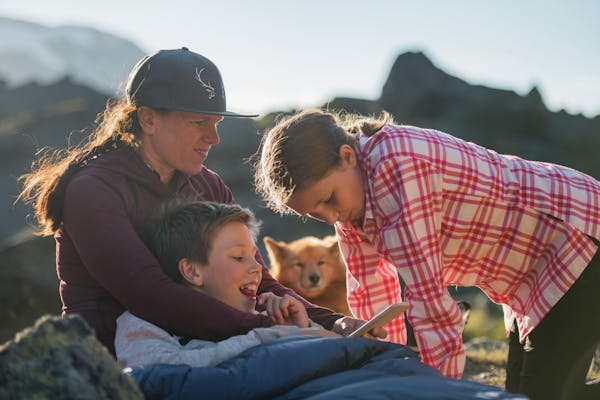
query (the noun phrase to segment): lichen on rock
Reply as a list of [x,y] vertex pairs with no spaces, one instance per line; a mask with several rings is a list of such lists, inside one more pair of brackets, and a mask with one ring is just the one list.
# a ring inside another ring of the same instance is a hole
[[90,327],[78,316],[61,317],[44,315],[33,326],[18,333],[14,339],[0,346],[0,399],[26,398],[31,399],[61,398],[94,399],[143,399],[143,395],[132,378],[123,373],[119,365],[106,349],[95,337]]

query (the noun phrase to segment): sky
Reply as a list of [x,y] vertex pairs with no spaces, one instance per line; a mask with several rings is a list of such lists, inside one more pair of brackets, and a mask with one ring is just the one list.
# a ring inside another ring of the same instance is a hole
[[582,113],[590,118],[600,113],[600,1],[592,0],[469,1],[339,0],[212,0],[88,0],[0,0],[0,16],[40,23],[47,26],[70,25],[88,26],[129,39],[146,52],[185,46],[208,57],[218,65],[224,78],[229,108],[235,111],[262,113],[275,110],[316,106],[338,96],[377,99],[396,56],[407,51],[422,51],[439,68],[470,83],[511,90],[524,95],[537,85],[548,108],[554,111],[564,108],[572,114]]

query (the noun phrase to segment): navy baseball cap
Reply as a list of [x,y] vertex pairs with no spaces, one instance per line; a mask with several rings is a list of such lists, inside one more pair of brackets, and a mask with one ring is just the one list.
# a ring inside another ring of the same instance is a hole
[[245,115],[226,110],[226,99],[224,87],[220,72],[215,64],[205,57],[182,46],[182,49],[161,50],[140,60],[131,71],[126,88],[126,99],[129,104],[158,108],[232,117],[256,117],[259,115]]

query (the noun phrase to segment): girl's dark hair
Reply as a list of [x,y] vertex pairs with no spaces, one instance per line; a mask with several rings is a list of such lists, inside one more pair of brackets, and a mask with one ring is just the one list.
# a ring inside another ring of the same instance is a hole
[[357,134],[361,132],[369,136],[380,130],[385,124],[393,123],[391,116],[385,112],[379,118],[362,116],[354,114],[337,114],[314,109],[308,109],[281,120],[263,136],[259,150],[253,160],[256,193],[260,194],[271,209],[282,214],[288,214],[294,212],[285,205],[293,193],[321,179],[340,164],[339,153],[340,147],[345,144],[353,146]]
[[241,222],[247,226],[255,239],[258,234],[259,224],[250,210],[234,204],[227,204],[203,201],[192,201],[174,200],[166,203],[151,217],[144,230],[143,237],[148,247],[157,258],[165,274],[178,283],[184,282],[179,270],[179,261],[184,258],[203,264],[207,263],[214,235],[218,229],[230,222]]
[[[63,207],[64,197],[67,185],[72,176],[89,162],[105,153],[121,147],[139,147],[141,130],[138,119],[136,107],[127,103],[122,99],[109,99],[103,112],[98,115],[95,121],[96,127],[89,137],[74,147],[60,150],[44,149],[40,152],[41,156],[32,164],[31,171],[17,178],[22,184],[22,189],[17,199],[33,205],[36,219],[39,226],[38,235],[50,235],[57,231],[63,220]],[[165,110],[156,110],[160,112],[168,112]]]

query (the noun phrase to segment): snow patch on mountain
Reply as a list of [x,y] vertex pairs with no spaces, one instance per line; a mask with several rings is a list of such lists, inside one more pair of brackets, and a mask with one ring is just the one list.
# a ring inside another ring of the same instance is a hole
[[75,82],[89,86],[110,96],[123,87],[127,75],[133,66],[145,53],[131,41],[89,27],[70,26],[49,27],[33,23],[0,17],[0,77],[10,88],[33,82],[48,84],[69,76]]

